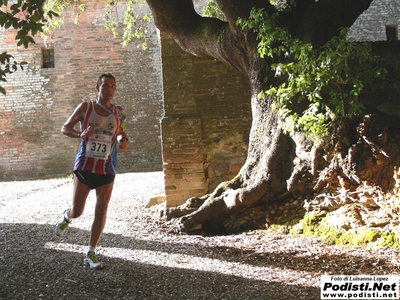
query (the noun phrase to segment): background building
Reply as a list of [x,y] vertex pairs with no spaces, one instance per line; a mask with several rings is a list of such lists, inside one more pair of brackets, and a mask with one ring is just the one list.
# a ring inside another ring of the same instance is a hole
[[356,41],[366,41],[370,42],[385,41],[398,41],[399,39],[400,11],[400,0],[374,0],[369,7],[354,23],[351,27],[349,34],[349,39]]
[[[94,100],[96,96],[95,83],[101,73],[110,72],[117,78],[117,93],[113,102],[125,108],[127,118],[127,130],[131,143],[130,149],[120,154],[119,164],[120,172],[157,171],[164,170],[167,205],[172,206],[183,203],[189,197],[202,195],[210,191],[219,183],[235,176],[246,159],[248,137],[251,124],[250,103],[250,93],[247,81],[231,67],[211,59],[200,59],[181,50],[169,36],[160,37],[153,24],[148,24],[150,33],[148,51],[143,51],[139,45],[121,46],[121,39],[113,38],[111,33],[104,28],[104,16],[107,8],[93,0],[87,4],[86,12],[81,15],[79,25],[74,24],[77,8],[71,8],[64,14],[64,27],[55,30],[52,37],[47,40],[37,39],[37,43],[27,49],[16,47],[15,31],[1,31],[1,52],[8,51],[19,61],[25,60],[29,63],[23,70],[6,77],[9,82],[3,85],[7,91],[7,96],[0,96],[0,181],[49,178],[70,175],[79,141],[63,136],[60,132],[61,127],[76,106],[83,101]],[[125,7],[120,2],[116,15],[124,16]],[[145,13],[147,8],[138,6]]]
[[[73,23],[76,13],[75,8],[69,9],[64,16],[64,26],[54,31],[53,36],[47,40],[37,37],[35,45],[30,45],[27,49],[16,46],[15,30],[0,31],[0,52],[7,51],[15,56],[16,60],[29,62],[23,69],[7,76],[8,83],[1,83],[6,88],[7,96],[0,95],[0,180],[18,180],[57,177],[71,174],[76,150],[80,141],[63,136],[60,131],[61,127],[77,105],[82,101],[95,100],[97,93],[95,87],[98,77],[103,73],[111,73],[117,78],[117,92],[113,102],[123,107],[127,116],[127,128],[132,146],[120,156],[119,165],[120,172],[151,171],[162,170],[160,123],[163,112],[162,71],[160,49],[160,40],[154,27],[150,24],[149,50],[145,51],[138,44],[123,48],[121,38],[113,38],[112,33],[104,28],[105,5],[96,1],[88,2],[86,12],[81,15],[79,25]],[[122,16],[126,8],[120,4],[118,15]]]

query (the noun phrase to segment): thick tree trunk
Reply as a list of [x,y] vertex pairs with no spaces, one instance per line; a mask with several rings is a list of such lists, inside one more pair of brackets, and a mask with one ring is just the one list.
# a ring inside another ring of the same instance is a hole
[[[269,98],[259,99],[257,95],[267,88],[273,76],[270,69],[270,62],[266,59],[261,59],[257,51],[257,39],[254,32],[242,31],[236,24],[237,17],[248,17],[252,7],[263,8],[270,16],[277,11],[267,0],[215,0],[227,18],[227,22],[209,18],[202,18],[194,11],[192,0],[147,0],[155,18],[155,24],[161,30],[171,35],[185,51],[201,57],[212,57],[230,64],[249,78],[252,88],[252,113],[253,121],[250,136],[247,160],[237,176],[232,181],[223,183],[212,193],[201,198],[189,199],[187,203],[168,212],[169,218],[179,218],[175,224],[177,231],[188,232],[200,225],[214,231],[222,230],[222,221],[232,213],[261,201],[265,203],[275,200],[295,189],[297,184],[302,183],[297,179],[307,173],[315,173],[315,157],[312,146],[300,133],[289,136],[279,129],[280,116],[270,108],[274,100]],[[300,1],[294,10],[281,16],[281,23],[292,31],[292,34],[309,41],[318,46],[330,39],[341,26],[350,26],[359,14],[368,7],[372,0],[355,0],[350,3],[345,0],[322,0],[317,2],[313,1]],[[334,19],[334,24],[325,21],[328,16]],[[200,204],[192,207],[193,203]]]
[[[235,178],[229,182],[223,183],[211,194],[206,197],[203,204],[199,208],[187,215],[180,218],[176,225],[179,231],[187,232],[194,228],[199,224],[206,226],[208,230],[215,231],[223,230],[220,223],[229,215],[244,207],[248,207],[262,199],[267,202],[271,199],[275,199],[287,191],[286,181],[290,178],[293,168],[293,159],[295,155],[295,145],[290,137],[284,134],[277,124],[278,120],[277,114],[272,112],[270,102],[253,96],[252,99],[254,111],[252,129],[250,135],[250,141],[247,160],[245,164]],[[184,205],[177,210],[187,212],[187,205]],[[171,215],[175,217],[179,215],[176,210],[172,210]]]

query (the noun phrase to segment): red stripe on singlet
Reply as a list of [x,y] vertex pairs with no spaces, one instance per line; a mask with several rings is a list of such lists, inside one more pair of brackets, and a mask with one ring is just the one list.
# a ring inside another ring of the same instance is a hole
[[86,129],[89,125],[89,118],[91,114],[94,109],[94,103],[92,102],[88,102],[89,106],[86,112],[84,119],[83,129]]
[[[94,109],[94,105],[93,102],[88,102],[88,104],[89,104],[84,118],[83,129],[84,131],[89,125],[89,120],[90,116]],[[94,172],[93,171],[95,161],[95,159],[90,157],[86,157],[83,168],[84,171]],[[88,138],[84,141],[87,143],[88,142]]]
[[105,166],[106,160],[98,159],[100,160],[97,160],[95,169],[95,173],[98,174],[103,174],[107,173],[105,171]]
[[90,157],[87,157],[84,165],[83,170],[86,171],[93,172],[93,170],[95,159]]

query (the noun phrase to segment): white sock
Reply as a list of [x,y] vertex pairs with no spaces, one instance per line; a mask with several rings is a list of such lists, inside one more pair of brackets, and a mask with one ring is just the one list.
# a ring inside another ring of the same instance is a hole
[[91,246],[88,247],[88,252],[92,252],[95,253],[95,247]]
[[72,219],[68,217],[67,212],[69,210],[66,210],[63,215],[64,219],[65,219],[70,223]]

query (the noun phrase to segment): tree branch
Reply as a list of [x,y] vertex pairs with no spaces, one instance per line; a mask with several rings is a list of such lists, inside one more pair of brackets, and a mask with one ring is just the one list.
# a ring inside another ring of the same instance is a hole
[[199,16],[194,8],[192,0],[147,0],[155,19],[156,26],[162,31],[170,35],[178,44],[183,50],[199,57],[208,57],[223,61],[231,65],[241,72],[245,74],[247,70],[247,66],[244,60],[246,57],[242,48],[242,44],[236,41],[237,36],[233,35],[228,23],[215,18],[208,18]]
[[236,22],[238,18],[248,18],[250,14],[251,8],[256,8],[260,9],[262,8],[270,15],[274,14],[277,10],[269,1],[261,0],[249,0],[245,1],[241,0],[214,0],[217,4],[226,17],[228,22],[232,28],[236,27]]
[[340,28],[346,27],[346,28],[350,27],[358,17],[361,14],[368,8],[373,0],[354,0],[350,1],[346,0],[321,0],[311,5],[309,5],[300,18],[295,35],[300,38],[318,47],[323,45],[334,36],[338,34]]
[[194,8],[192,0],[147,0],[154,17],[157,28],[173,37],[183,50],[200,57],[212,57],[223,60],[218,49],[218,44],[222,35],[226,31],[227,23],[217,19],[211,18],[205,18],[198,15]]

